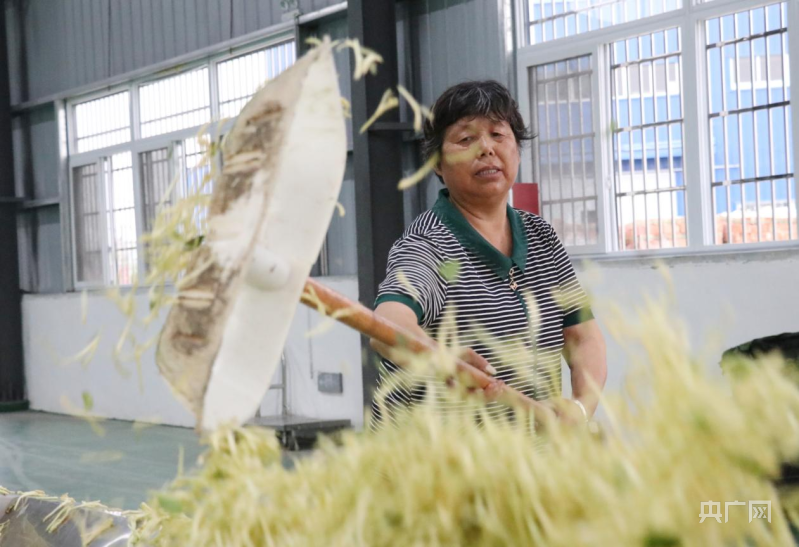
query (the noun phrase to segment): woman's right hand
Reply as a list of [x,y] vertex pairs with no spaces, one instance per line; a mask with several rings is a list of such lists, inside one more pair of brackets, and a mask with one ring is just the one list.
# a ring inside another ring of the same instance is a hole
[[459,358],[463,361],[484,373],[492,377],[496,375],[497,371],[486,359],[481,356],[472,348],[468,348],[459,353]]

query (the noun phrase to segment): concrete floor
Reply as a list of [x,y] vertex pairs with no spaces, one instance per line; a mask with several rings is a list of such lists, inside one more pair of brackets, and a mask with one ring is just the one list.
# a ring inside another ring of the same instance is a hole
[[[146,500],[150,491],[162,486],[177,474],[179,447],[183,446],[185,467],[187,471],[193,466],[202,450],[195,432],[190,429],[166,426],[154,426],[135,431],[131,422],[117,421],[102,421],[105,436],[99,437],[85,420],[73,417],[36,412],[0,413],[0,485],[10,490],[43,490],[50,495],[68,494],[79,501],[98,500],[109,506],[125,509],[133,509]],[[291,466],[291,458],[287,456],[283,465]]]

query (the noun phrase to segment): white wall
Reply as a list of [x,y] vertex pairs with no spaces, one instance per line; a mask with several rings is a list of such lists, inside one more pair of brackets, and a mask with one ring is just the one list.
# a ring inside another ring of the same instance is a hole
[[[722,351],[755,338],[787,332],[799,332],[799,250],[735,253],[661,259],[673,281],[675,306],[678,316],[688,327],[692,350],[701,354],[709,343],[716,348],[703,358],[712,374],[720,374],[719,363]],[[578,276],[585,287],[596,300],[594,311],[601,325],[604,317],[610,317],[609,305],[613,303],[630,312],[644,294],[660,295],[667,291],[666,282],[654,259],[632,259],[626,258],[588,262],[574,261]],[[621,346],[607,335],[607,330],[603,328],[608,344],[608,378],[605,392],[619,389],[628,360]],[[564,373],[564,392],[568,386],[568,375]]]
[[[111,362],[111,350],[124,324],[124,319],[101,294],[91,294],[87,325],[80,323],[80,294],[26,295],[23,300],[24,343],[29,398],[34,409],[64,413],[60,399],[64,394],[76,405],[80,405],[83,390],[92,394],[97,415],[128,420],[157,417],[166,424],[193,426],[193,418],[173,397],[158,374],[151,351],[143,358],[144,390],[140,393],[134,377],[127,379],[120,377]],[[718,360],[723,350],[757,337],[799,330],[799,251],[782,251],[712,255],[663,259],[673,281],[676,313],[688,325],[693,349],[700,351],[712,337],[717,349],[705,359],[711,373],[718,374]],[[347,418],[360,427],[363,421],[361,362],[358,334],[340,325],[314,338],[305,338],[305,333],[319,322],[319,315],[299,305],[286,346],[289,391],[288,402],[291,413],[320,418]],[[609,315],[608,307],[611,302],[631,311],[644,294],[660,294],[667,287],[654,259],[631,259],[627,258],[575,263],[579,278],[596,301],[594,311],[600,323]],[[606,391],[617,391],[627,369],[627,357],[620,345],[607,335],[609,373]],[[56,360],[80,351],[102,326],[103,338],[94,360],[84,371],[78,364],[60,368]],[[317,392],[318,372],[344,372],[344,395],[328,395]],[[356,278],[325,278],[324,283],[354,299],[358,296]],[[278,391],[269,391],[261,408],[262,415],[278,414],[282,405]],[[564,370],[564,393],[569,394],[567,370]],[[141,293],[138,304],[145,310],[147,296]]]
[[[72,413],[60,402],[65,395],[76,408],[82,408],[82,392],[90,393],[94,402],[94,413],[103,417],[128,420],[158,421],[171,425],[194,426],[194,418],[173,396],[156,369],[153,348],[142,358],[143,390],[139,390],[135,374],[125,379],[116,369],[111,358],[112,350],[125,324],[125,319],[100,291],[89,294],[88,318],[85,325],[81,323],[81,293],[46,295],[24,295],[23,300],[23,328],[26,376],[29,399],[33,409],[59,413]],[[360,339],[358,334],[339,324],[323,334],[310,338],[304,335],[322,319],[316,312],[298,304],[285,349],[288,369],[288,408],[291,413],[310,417],[350,419],[355,426],[362,426],[363,418]],[[102,333],[100,345],[93,360],[85,369],[76,363],[66,366],[58,363],[80,351],[98,332]],[[344,393],[340,395],[322,394],[317,389],[318,372],[344,372]],[[322,283],[357,301],[357,279],[353,277],[323,278]],[[279,391],[269,391],[260,410],[263,415],[279,414],[281,406]],[[147,293],[142,291],[137,296],[137,308],[146,315]],[[163,321],[164,317],[152,324],[143,341],[158,333]],[[279,370],[273,383],[280,380]],[[132,362],[125,367],[134,370]]]

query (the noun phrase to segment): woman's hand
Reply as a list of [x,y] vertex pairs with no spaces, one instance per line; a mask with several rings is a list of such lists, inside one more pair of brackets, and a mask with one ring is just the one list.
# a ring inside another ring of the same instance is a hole
[[[581,408],[573,400],[564,398],[557,398],[537,402],[540,407],[532,409],[538,412],[542,411],[550,416],[541,416],[544,425],[549,417],[550,420],[553,417],[563,424],[571,426],[583,425],[587,424],[587,420]],[[494,378],[482,391],[486,401],[496,401],[500,400],[507,395],[509,388],[503,381]]]
[[483,395],[487,401],[496,401],[503,397],[506,393],[509,387],[502,380],[494,379],[483,389]]
[[486,359],[481,356],[472,348],[467,348],[461,352],[458,356],[461,360],[490,376],[495,376],[497,371]]
[[552,410],[559,421],[568,425],[581,425],[587,423],[587,417],[583,412],[579,405],[572,399],[560,398],[555,398],[541,402],[546,406]]

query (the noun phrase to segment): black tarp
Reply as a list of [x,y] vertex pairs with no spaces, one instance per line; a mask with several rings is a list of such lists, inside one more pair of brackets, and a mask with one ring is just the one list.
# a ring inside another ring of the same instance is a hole
[[[760,356],[779,351],[789,364],[799,372],[799,333],[784,333],[776,335],[755,339],[725,351],[722,357],[722,366],[737,358],[748,358],[755,359]],[[799,485],[799,462],[791,462],[782,464],[781,475],[777,482],[778,486],[790,485],[794,486]]]

